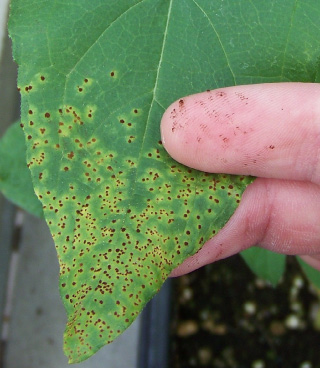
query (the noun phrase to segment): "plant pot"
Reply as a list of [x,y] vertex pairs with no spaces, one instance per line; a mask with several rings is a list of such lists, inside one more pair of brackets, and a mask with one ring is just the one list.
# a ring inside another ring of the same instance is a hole
[[159,293],[150,301],[142,312],[141,319],[137,368],[164,368],[169,367],[169,350],[170,334],[171,312],[172,288],[173,279],[168,279],[164,284]]

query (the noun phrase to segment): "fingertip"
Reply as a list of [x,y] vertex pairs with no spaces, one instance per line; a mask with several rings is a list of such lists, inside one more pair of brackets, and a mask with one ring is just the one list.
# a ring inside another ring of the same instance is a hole
[[177,114],[179,103],[180,102],[176,101],[170,105],[167,109],[163,115],[161,122],[160,128],[161,132],[161,138],[163,145],[166,151],[175,159],[179,161],[180,142],[179,144],[180,139],[179,135],[173,134],[178,127],[178,119],[177,121],[178,112]]
[[198,99],[201,94],[197,94],[184,97],[174,102],[168,107],[163,116],[161,122],[161,136],[164,147],[173,159],[185,165],[196,169],[205,170],[197,160],[197,144],[200,138],[195,137],[201,123],[201,107],[198,103]]

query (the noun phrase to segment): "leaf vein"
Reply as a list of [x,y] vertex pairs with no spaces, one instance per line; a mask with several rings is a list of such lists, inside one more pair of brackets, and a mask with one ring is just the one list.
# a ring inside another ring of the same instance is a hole
[[236,78],[231,66],[229,58],[225,48],[223,45],[222,41],[213,23],[205,11],[199,4],[196,0],[192,0],[194,3],[204,15],[207,19],[209,23],[217,38],[222,50],[226,60],[228,66],[233,78],[234,84],[234,85],[238,84],[236,82]]
[[281,70],[281,75],[283,78],[284,74],[284,70],[286,58],[287,53],[288,49],[289,40],[293,26],[293,23],[295,16],[298,4],[298,0],[295,0],[294,7],[293,5],[293,10],[291,15],[290,24],[287,34],[284,50],[283,57],[282,65]]
[[146,0],[142,0],[137,3],[129,7],[126,11],[122,13],[109,24],[97,38],[88,48],[78,60],[75,64],[66,75],[66,79],[68,79],[68,78],[76,68],[78,64],[82,61],[92,48],[93,47],[98,43],[101,38],[113,25],[114,24],[125,15],[134,8]]

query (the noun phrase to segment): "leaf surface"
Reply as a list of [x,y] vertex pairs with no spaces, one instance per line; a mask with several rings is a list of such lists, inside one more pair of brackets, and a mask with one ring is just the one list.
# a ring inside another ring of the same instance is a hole
[[76,0],[60,1],[13,0],[11,5],[10,32],[13,42],[14,56],[19,65],[19,86],[22,97],[22,119],[28,145],[28,163],[32,173],[36,191],[44,206],[45,216],[55,241],[61,269],[60,284],[62,298],[68,314],[68,323],[65,335],[65,350],[71,362],[80,362],[119,335],[136,317],[146,303],[157,291],[172,269],[197,250],[226,223],[239,203],[242,192],[252,179],[227,175],[212,175],[191,170],[176,163],[166,153],[160,140],[159,125],[162,113],[169,104],[182,96],[208,89],[239,84],[280,81],[315,81],[317,60],[319,53],[319,6],[317,1],[271,1],[265,2],[212,0]]
[[274,287],[278,284],[285,271],[285,261],[286,257],[284,254],[280,254],[274,253],[265,249],[256,247],[253,247],[241,252],[241,254],[245,261],[251,267],[252,271],[262,278],[269,281]]
[[297,259],[301,267],[305,274],[314,286],[319,290],[320,290],[320,271],[312,267],[301,259],[300,257],[297,257]]

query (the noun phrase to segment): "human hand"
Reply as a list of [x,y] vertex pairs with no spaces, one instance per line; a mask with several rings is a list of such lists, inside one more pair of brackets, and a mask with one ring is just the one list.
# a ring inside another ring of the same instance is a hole
[[[280,253],[291,255],[299,255],[312,266],[320,270],[320,84],[298,83],[276,83],[230,87],[209,91],[186,97],[172,104],[165,112],[161,124],[161,130],[164,147],[173,158],[184,165],[207,172],[257,176],[257,178],[244,192],[241,203],[226,225],[195,254],[173,271],[172,276],[178,276],[192,271],[202,266],[235,254],[245,249],[255,245]],[[176,108],[175,115],[170,114]]]

